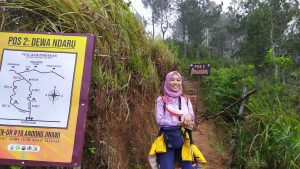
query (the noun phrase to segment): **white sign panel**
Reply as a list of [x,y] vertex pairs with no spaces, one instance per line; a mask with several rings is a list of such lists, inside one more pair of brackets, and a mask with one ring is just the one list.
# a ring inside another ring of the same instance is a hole
[[50,128],[67,128],[70,109],[74,72],[77,53],[42,52],[28,51],[8,50],[4,49],[2,63],[0,63],[0,125],[32,126]]

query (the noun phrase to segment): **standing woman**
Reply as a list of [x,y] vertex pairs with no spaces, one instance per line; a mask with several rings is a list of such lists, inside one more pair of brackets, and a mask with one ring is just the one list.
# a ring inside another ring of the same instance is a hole
[[[182,158],[182,143],[179,147],[175,144],[182,142],[180,137],[173,137],[174,131],[182,133],[185,137],[186,134],[190,135],[189,138],[192,139],[190,133],[182,132],[181,127],[187,128],[191,129],[194,123],[194,114],[192,106],[190,100],[182,96],[182,77],[177,71],[173,71],[168,73],[165,79],[164,86],[164,96],[157,97],[156,106],[156,119],[157,123],[161,129],[159,133],[164,135],[164,139],[166,146],[166,152],[157,154],[159,159],[160,169],[175,169],[175,162],[178,162],[181,168],[182,169],[192,169],[192,161],[184,161]],[[170,134],[170,138],[168,135],[169,131],[172,131],[172,134]]]

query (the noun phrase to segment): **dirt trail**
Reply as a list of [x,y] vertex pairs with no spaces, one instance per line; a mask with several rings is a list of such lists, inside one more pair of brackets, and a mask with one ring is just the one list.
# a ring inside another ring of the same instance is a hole
[[[217,149],[219,148],[216,148],[219,143],[217,139],[218,138],[215,129],[213,121],[205,121],[200,124],[199,123],[199,119],[201,115],[202,114],[200,113],[205,111],[204,106],[201,100],[201,98],[199,99],[198,108],[198,112],[195,111],[196,110],[197,90],[197,82],[188,80],[183,82],[184,94],[185,95],[189,97],[192,103],[194,111],[195,112],[197,129],[193,131],[193,140],[200,150],[208,163],[208,165],[206,169],[228,169],[226,163],[229,159],[229,155],[226,151],[218,150]],[[217,152],[219,151],[220,153]]]

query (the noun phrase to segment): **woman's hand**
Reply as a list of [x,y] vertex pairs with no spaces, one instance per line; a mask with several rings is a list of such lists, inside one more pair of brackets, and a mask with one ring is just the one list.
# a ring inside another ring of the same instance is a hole
[[181,126],[187,129],[193,130],[193,123],[187,124],[180,121],[179,121],[177,125],[180,126]]
[[193,124],[192,116],[189,114],[184,114],[182,117],[181,121],[179,121],[177,125],[180,126],[185,127],[183,128],[187,128],[191,130],[193,129],[194,122]]
[[193,123],[192,118],[193,117],[189,114],[184,114],[183,117],[183,121],[186,125],[187,124]]

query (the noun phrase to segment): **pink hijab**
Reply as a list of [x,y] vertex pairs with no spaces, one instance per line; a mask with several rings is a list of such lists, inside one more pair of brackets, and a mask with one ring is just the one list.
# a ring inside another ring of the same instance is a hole
[[164,84],[164,95],[166,96],[175,98],[181,96],[182,94],[182,86],[181,84],[180,90],[179,90],[176,92],[172,91],[170,85],[169,85],[171,77],[175,74],[177,74],[180,78],[182,81],[182,78],[180,74],[176,71],[172,71],[170,72],[166,75],[166,76]]

